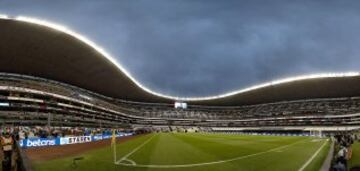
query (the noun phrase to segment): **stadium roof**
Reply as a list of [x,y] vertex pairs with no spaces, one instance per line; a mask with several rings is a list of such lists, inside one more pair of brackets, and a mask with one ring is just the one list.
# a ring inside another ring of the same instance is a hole
[[25,17],[20,17],[10,18],[5,15],[0,15],[0,72],[7,72],[35,76],[62,82],[76,86],[107,96],[121,99],[141,102],[164,103],[172,103],[175,101],[186,101],[192,104],[211,105],[219,106],[252,104],[301,99],[340,97],[360,96],[360,73],[356,72],[344,73],[331,73],[308,75],[289,78],[266,83],[227,93],[216,96],[202,97],[175,97],[155,92],[144,86],[127,72],[114,58],[103,49],[85,37],[60,25],[55,24],[42,20]]

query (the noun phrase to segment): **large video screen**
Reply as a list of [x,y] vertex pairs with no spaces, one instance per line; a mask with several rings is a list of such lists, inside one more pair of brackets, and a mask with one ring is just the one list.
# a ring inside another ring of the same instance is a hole
[[174,107],[178,109],[186,109],[187,107],[187,103],[181,102],[175,102]]

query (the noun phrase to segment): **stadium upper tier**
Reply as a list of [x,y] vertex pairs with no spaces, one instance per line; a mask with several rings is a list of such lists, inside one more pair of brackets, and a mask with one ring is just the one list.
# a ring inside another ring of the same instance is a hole
[[192,98],[174,97],[151,91],[136,80],[113,58],[102,49],[92,42],[80,35],[61,26],[52,24],[44,21],[23,17],[10,18],[0,15],[0,72],[7,73],[13,73],[38,77],[61,82],[76,86],[105,96],[129,101],[159,103],[172,103],[175,101],[186,101],[193,105],[222,106],[236,106],[294,100],[321,98],[332,98],[360,96],[360,73],[324,74],[291,78],[263,84],[217,96],[207,97],[196,97]]
[[254,105],[232,106],[230,107],[189,105],[189,109],[175,109],[173,105],[169,104],[132,102],[114,99],[103,96],[69,85],[54,81],[21,75],[0,73],[0,116],[1,124],[16,125],[33,125],[72,126],[101,127],[117,127],[123,125],[158,125],[221,127],[284,127],[289,126],[293,127],[314,126],[341,126],[352,127],[360,124],[360,97],[328,98],[302,100],[271,103],[266,103]]

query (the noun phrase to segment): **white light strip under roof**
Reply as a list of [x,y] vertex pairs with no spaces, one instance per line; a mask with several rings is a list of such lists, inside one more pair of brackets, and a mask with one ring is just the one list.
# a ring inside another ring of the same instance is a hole
[[0,14],[0,19],[9,19],[8,15]]
[[219,95],[214,96],[198,97],[177,97],[163,94],[155,92],[146,87],[139,82],[127,71],[122,66],[117,60],[102,48],[95,43],[84,36],[67,28],[67,27],[57,24],[43,20],[23,16],[19,16],[14,18],[10,18],[6,15],[0,15],[0,19],[9,19],[40,25],[54,29],[65,33],[72,36],[81,41],[85,43],[93,48],[110,61],[122,72],[139,87],[145,91],[156,96],[173,100],[178,101],[198,101],[219,99],[251,91],[258,89],[291,82],[305,80],[323,78],[345,77],[349,77],[360,76],[359,72],[334,73],[326,73],[306,75],[299,76],[282,79],[252,86],[247,88],[234,91]]

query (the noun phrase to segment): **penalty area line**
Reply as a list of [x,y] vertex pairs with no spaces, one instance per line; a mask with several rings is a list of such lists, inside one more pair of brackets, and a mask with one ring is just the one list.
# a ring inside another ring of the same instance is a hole
[[212,162],[200,163],[191,164],[175,165],[148,165],[138,164],[134,165],[123,163],[118,162],[117,164],[125,166],[135,167],[150,168],[180,168],[193,167],[209,165],[225,163],[243,159],[268,153],[277,151],[299,143],[306,141],[307,140],[301,140],[294,143],[290,144],[289,144],[275,148],[265,151],[247,155],[234,158],[225,160],[221,160]]
[[[140,145],[124,156],[119,160],[115,163],[117,164],[121,164],[121,161],[131,161],[127,158],[130,156],[140,149],[142,147],[152,140],[155,136],[154,134],[152,137],[151,137]],[[136,164],[135,162],[131,160],[132,162]]]

